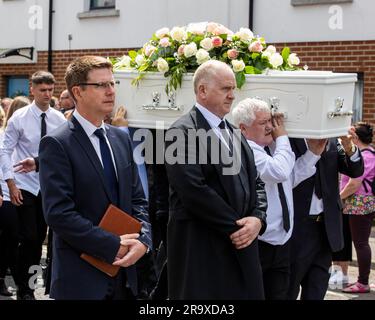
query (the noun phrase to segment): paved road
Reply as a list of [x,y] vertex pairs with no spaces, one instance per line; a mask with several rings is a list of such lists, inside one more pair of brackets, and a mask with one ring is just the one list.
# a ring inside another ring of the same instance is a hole
[[[366,294],[352,294],[342,293],[341,290],[336,289],[334,290],[328,290],[326,295],[325,300],[375,300],[375,227],[373,227],[372,234],[370,239],[370,243],[372,250],[372,263],[370,276],[371,292]],[[357,278],[358,274],[357,262],[354,247],[353,249],[353,260],[349,268],[349,274],[350,282],[355,282]],[[11,286],[14,293],[13,297],[8,297],[0,296],[0,300],[16,300],[14,284],[11,277],[7,277],[6,281],[9,286]],[[35,293],[37,300],[47,300],[50,298],[44,294],[44,288],[40,288],[35,291]],[[45,247],[43,254],[45,257],[46,251]]]

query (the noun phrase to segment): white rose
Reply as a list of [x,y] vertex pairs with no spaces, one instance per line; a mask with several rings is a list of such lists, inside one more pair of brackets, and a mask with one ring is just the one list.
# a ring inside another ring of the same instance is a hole
[[236,34],[240,39],[242,41],[249,41],[254,37],[253,33],[250,29],[246,28],[240,28],[240,29]]
[[199,35],[203,35],[205,32],[207,23],[203,22],[201,23],[190,23],[187,28],[187,32],[189,32],[193,34]]
[[169,28],[165,27],[163,28],[162,28],[156,31],[155,33],[156,37],[160,39],[164,37],[165,36],[169,35]]
[[235,72],[239,72],[244,70],[245,66],[245,63],[241,60],[232,60],[231,62],[233,67],[233,71]]
[[278,53],[274,53],[269,59],[269,61],[273,68],[276,68],[282,65],[283,64],[283,60],[282,56]]
[[190,43],[191,44],[185,46],[183,52],[184,50],[184,54],[186,58],[188,58],[194,56],[197,52],[197,47],[195,43],[194,42]]
[[154,53],[154,52],[157,48],[155,46],[151,45],[146,45],[144,48],[144,54],[148,57]]
[[271,55],[275,53],[276,53],[276,47],[272,45],[269,45],[266,49],[265,51],[270,53]]
[[263,51],[262,53],[262,57],[266,57],[266,58],[270,59],[270,58],[272,55],[272,53],[268,51]]
[[297,55],[298,54],[293,53],[289,55],[288,60],[288,64],[291,66],[295,65],[299,65],[300,64],[300,60]]
[[207,51],[211,50],[213,48],[212,39],[210,38],[204,38],[202,41],[201,39],[200,46]]
[[117,63],[116,63],[115,67],[129,68],[130,67],[131,59],[129,56],[125,55],[124,55],[121,60]]
[[199,65],[209,60],[210,58],[209,54],[206,50],[202,49],[199,49],[196,54],[197,62]]
[[187,34],[185,30],[183,28],[179,27],[175,27],[171,30],[170,34],[171,38],[176,41],[180,42],[187,39]]
[[168,71],[169,70],[169,66],[167,61],[165,59],[161,58],[160,57],[157,61],[157,68],[159,72],[164,73]]
[[145,59],[143,55],[137,55],[135,59],[136,64],[139,66],[140,66],[144,63]]

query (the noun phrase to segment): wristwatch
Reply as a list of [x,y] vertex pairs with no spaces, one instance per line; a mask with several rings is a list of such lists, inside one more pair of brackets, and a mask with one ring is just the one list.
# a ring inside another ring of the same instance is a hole
[[351,156],[355,153],[356,149],[356,145],[353,143],[352,142],[351,148],[348,155]]

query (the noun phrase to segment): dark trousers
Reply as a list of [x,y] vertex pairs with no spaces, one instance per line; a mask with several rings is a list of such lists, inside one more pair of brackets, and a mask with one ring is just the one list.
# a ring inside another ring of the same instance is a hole
[[18,290],[23,293],[25,292],[32,291],[28,283],[31,275],[33,274],[29,274],[29,268],[34,265],[39,266],[42,253],[42,245],[46,236],[47,226],[45,222],[43,214],[41,197],[40,193],[36,196],[24,190],[21,190],[23,198],[23,204],[17,208],[19,223],[19,231],[20,241],[18,261],[17,265],[19,270],[17,272],[19,281]]
[[16,269],[18,250],[18,218],[16,208],[10,201],[4,201],[0,209],[0,232],[1,230],[0,239],[0,278],[5,278],[7,269],[10,268],[13,278],[17,284],[17,276]]
[[293,300],[297,299],[301,286],[301,300],[323,300],[327,291],[329,278],[329,270],[332,260],[332,256],[325,229],[324,221],[315,221],[307,219],[301,221],[295,221],[293,233],[291,240],[291,273],[288,294],[288,298]]
[[126,286],[127,280],[126,273],[125,269],[121,268],[119,272],[108,288],[108,291],[105,297],[105,300],[135,300],[135,297],[132,292],[130,288]]
[[282,245],[273,245],[259,240],[258,242],[260,259],[262,268],[263,282],[266,300],[286,300],[289,286],[290,272],[290,246],[289,241]]
[[349,221],[351,232],[352,238],[355,248],[357,254],[359,273],[358,280],[361,284],[368,285],[368,283],[371,265],[371,248],[369,244],[369,239],[371,232],[372,221],[375,213],[370,214],[361,216],[351,215],[349,217]]

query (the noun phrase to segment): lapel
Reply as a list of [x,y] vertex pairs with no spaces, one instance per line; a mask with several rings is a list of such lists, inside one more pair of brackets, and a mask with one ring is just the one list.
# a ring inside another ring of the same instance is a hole
[[[128,193],[130,191],[125,191],[126,185],[130,185],[129,181],[123,180],[123,169],[126,165],[124,160],[127,159],[127,152],[126,145],[122,144],[119,140],[118,136],[116,136],[110,126],[106,125],[106,132],[108,140],[111,146],[114,157],[117,174],[118,180],[119,195]],[[123,197],[119,197],[119,205],[121,208]]]
[[72,130],[74,138],[76,139],[87,156],[91,162],[101,181],[108,198],[112,202],[110,190],[109,190],[105,181],[104,171],[102,165],[94,148],[89,138],[77,120],[73,116],[72,119],[69,123],[70,129]]

